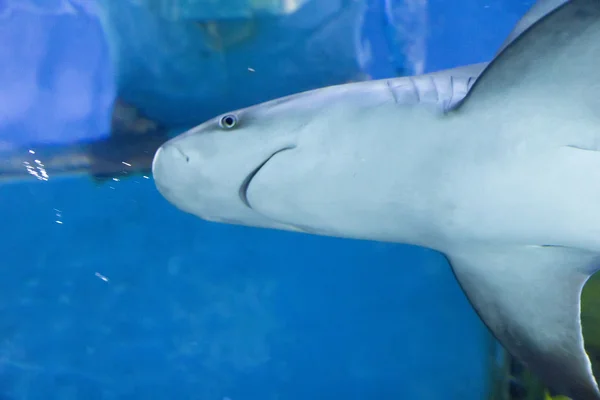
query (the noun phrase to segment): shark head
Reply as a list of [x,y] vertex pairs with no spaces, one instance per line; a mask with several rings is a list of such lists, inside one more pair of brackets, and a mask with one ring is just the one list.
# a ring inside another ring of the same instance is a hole
[[[410,146],[403,151],[386,146],[386,137],[395,135],[389,124],[401,123],[404,114],[410,111],[413,122],[417,111],[399,110],[395,93],[386,81],[335,86],[290,96],[219,116],[165,143],[156,153],[153,163],[153,173],[156,186],[165,198],[182,210],[209,221],[313,233],[325,235],[387,240],[413,241],[403,235],[414,236],[418,218],[424,218],[426,201],[405,201],[416,206],[408,210],[398,209],[398,215],[390,215],[385,206],[396,189],[398,179],[406,186],[414,186],[410,196],[425,196],[418,179],[410,179],[410,170],[391,179],[389,175],[376,173],[377,169],[402,169],[402,164],[411,165]],[[407,232],[398,232],[397,220],[402,220]],[[423,109],[423,118],[431,112]]]
[[286,230],[294,230],[293,226],[277,222],[256,212],[248,202],[247,193],[254,177],[272,158],[281,153],[294,149],[296,145],[297,131],[302,129],[302,120],[290,118],[281,119],[279,116],[284,100],[271,101],[267,107],[253,107],[232,112],[210,120],[179,136],[170,140],[159,148],[153,160],[152,169],[155,182],[158,189],[165,198],[182,210],[210,221]]

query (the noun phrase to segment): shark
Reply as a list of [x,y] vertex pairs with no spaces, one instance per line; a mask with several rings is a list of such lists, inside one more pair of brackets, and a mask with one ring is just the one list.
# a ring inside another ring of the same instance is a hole
[[459,283],[478,315],[507,351],[527,365],[552,389],[575,400],[599,400],[600,392],[584,347],[580,311],[581,291],[588,278],[600,268],[600,10],[600,0],[573,0],[536,3],[490,63],[424,75],[338,85],[297,94],[218,116],[166,142],[156,152],[152,165],[155,184],[161,194],[178,209],[209,221],[354,239],[401,243],[429,248],[445,255]]

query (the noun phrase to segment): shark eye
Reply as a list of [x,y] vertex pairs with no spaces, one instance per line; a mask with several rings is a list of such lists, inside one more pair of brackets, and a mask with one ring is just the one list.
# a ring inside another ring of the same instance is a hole
[[228,114],[224,116],[219,120],[219,126],[224,129],[231,129],[235,127],[238,121],[236,116],[232,114]]

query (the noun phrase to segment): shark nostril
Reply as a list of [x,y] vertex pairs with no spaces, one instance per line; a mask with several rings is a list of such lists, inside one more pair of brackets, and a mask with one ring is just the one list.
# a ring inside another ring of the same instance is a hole
[[189,163],[190,159],[189,156],[184,153],[179,147],[175,146],[174,146],[177,151],[181,154],[186,162]]

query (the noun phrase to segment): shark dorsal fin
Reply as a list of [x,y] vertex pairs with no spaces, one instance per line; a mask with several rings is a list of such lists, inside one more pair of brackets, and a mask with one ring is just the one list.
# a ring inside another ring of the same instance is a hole
[[569,0],[537,0],[531,7],[523,17],[519,20],[503,43],[498,52],[499,53],[511,43],[520,35],[537,21],[555,9],[568,1]]
[[520,36],[513,41],[487,66],[462,102],[455,107],[453,111],[497,114],[504,118],[514,118],[522,115],[523,110],[531,111],[531,105],[536,104],[540,110],[544,109],[565,117],[584,112],[597,112],[600,108],[600,97],[598,93],[600,82],[600,0],[571,0],[550,12],[523,32]]

